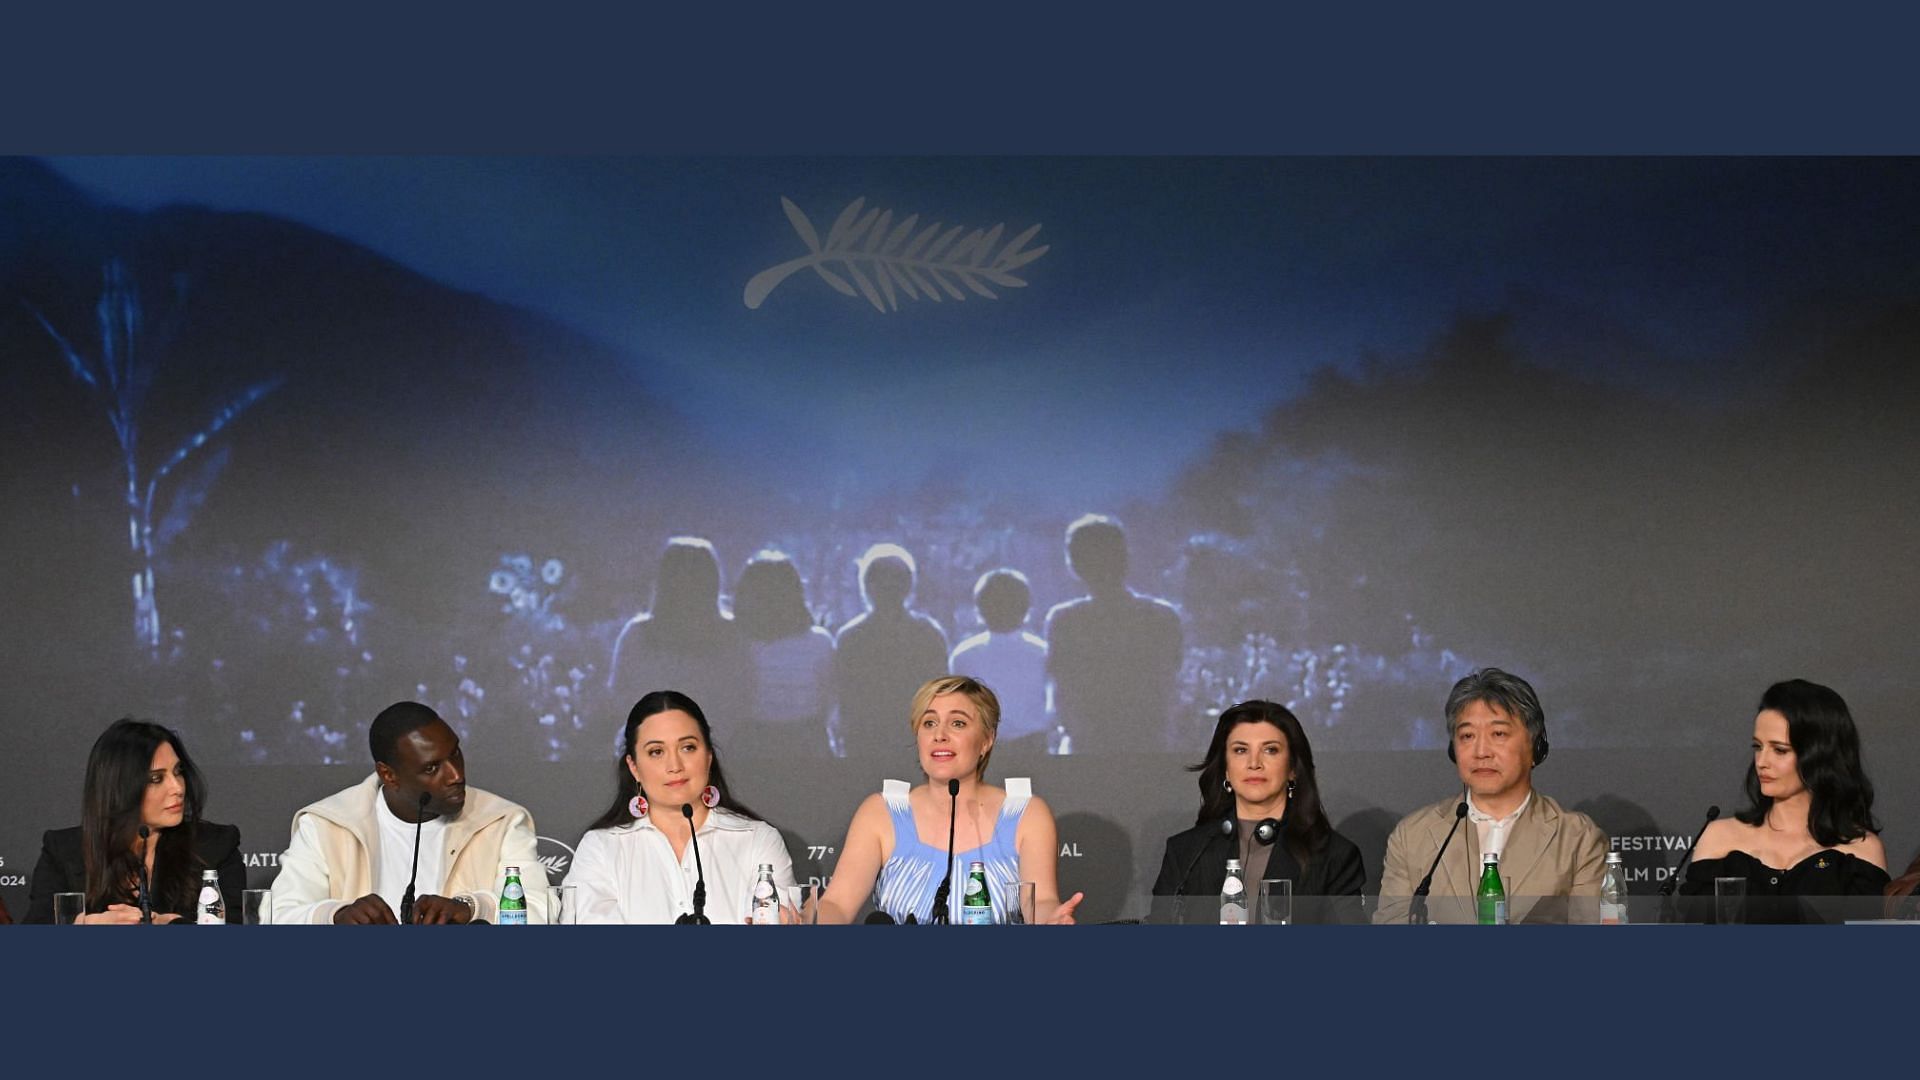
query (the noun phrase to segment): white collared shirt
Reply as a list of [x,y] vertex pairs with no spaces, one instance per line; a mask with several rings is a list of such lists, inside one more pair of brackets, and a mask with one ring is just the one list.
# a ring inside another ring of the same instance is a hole
[[[697,878],[693,844],[676,860],[669,840],[648,818],[611,828],[591,830],[579,842],[565,884],[579,886],[580,923],[669,924],[693,909],[692,899]],[[697,832],[700,860],[707,886],[706,914],[714,925],[743,924],[750,914],[751,895],[759,864],[772,864],[776,885],[794,885],[792,862],[783,840],[774,826],[715,808]]]
[[1532,794],[1530,790],[1519,806],[1509,814],[1497,819],[1483,812],[1474,804],[1471,793],[1467,794],[1468,818],[1477,828],[1480,854],[1492,853],[1504,857],[1504,847],[1514,825],[1530,803]]

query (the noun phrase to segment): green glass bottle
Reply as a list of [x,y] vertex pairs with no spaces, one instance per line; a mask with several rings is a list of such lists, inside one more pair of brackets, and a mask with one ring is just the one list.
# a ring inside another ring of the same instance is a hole
[[962,925],[992,925],[994,921],[993,911],[987,885],[984,862],[977,860],[970,862],[962,904]]
[[1483,868],[1477,892],[1477,920],[1480,925],[1506,925],[1508,921],[1507,897],[1498,869],[1500,857],[1498,853],[1488,852],[1482,855]]
[[528,916],[524,888],[520,878],[520,869],[516,866],[508,866],[505,870],[505,879],[498,906],[498,925],[527,925]]

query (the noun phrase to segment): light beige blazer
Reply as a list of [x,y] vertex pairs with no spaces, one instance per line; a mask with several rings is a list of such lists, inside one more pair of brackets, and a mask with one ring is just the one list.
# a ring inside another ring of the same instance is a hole
[[[1586,815],[1565,809],[1536,789],[1505,843],[1499,870],[1509,902],[1509,921],[1584,921],[1580,914],[1590,906],[1592,918],[1597,918],[1597,905],[1568,904],[1564,899],[1542,903],[1542,898],[1598,898],[1608,844],[1607,835]],[[1406,923],[1412,896],[1455,820],[1456,807],[1464,796],[1456,795],[1422,808],[1402,819],[1388,838],[1375,923]],[[1479,831],[1471,820],[1464,819],[1433,876],[1428,913],[1433,922],[1471,922],[1480,869]]]

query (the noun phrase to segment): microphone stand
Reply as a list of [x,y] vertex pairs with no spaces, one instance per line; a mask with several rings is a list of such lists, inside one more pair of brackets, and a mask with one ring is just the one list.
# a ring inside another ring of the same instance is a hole
[[959,779],[949,779],[948,786],[951,801],[947,852],[946,873],[935,894],[929,924],[950,924],[950,913],[948,905],[952,878],[955,829],[957,821],[957,798],[960,787]]
[[143,823],[138,830],[138,835],[141,841],[139,889],[140,925],[152,925],[151,894],[151,881],[147,858],[150,842],[150,827]]
[[1179,880],[1174,894],[1173,917],[1176,924],[1184,922],[1184,901],[1191,876],[1198,863],[1215,844],[1219,839],[1231,839],[1236,831],[1235,819],[1231,815],[1220,821],[1215,832],[1207,836],[1186,866]]
[[1711,805],[1708,809],[1702,825],[1694,837],[1682,859],[1666,882],[1660,887],[1659,894],[1663,900],[1662,906],[1664,915],[1672,922],[1677,908],[1672,899],[1681,881],[1683,873],[1691,862],[1696,847],[1704,833],[1711,824],[1719,816],[1720,810],[1719,805]]
[[1411,901],[1408,920],[1410,925],[1425,925],[1429,922],[1428,899],[1434,875],[1441,860],[1460,824],[1468,815],[1468,803],[1463,799],[1457,805],[1453,824],[1436,855],[1428,871],[1416,889]]
[[399,918],[402,925],[412,924],[413,912],[415,903],[418,862],[421,834],[426,808],[430,800],[429,792],[421,792],[416,809],[416,830],[410,879],[402,898]]
[[703,867],[697,841],[697,830],[693,826],[694,814],[690,804],[681,804],[682,815],[689,825],[690,837],[696,862],[697,879],[693,895],[693,911],[678,917],[675,921],[677,925],[711,925],[711,921],[705,914],[706,890]]

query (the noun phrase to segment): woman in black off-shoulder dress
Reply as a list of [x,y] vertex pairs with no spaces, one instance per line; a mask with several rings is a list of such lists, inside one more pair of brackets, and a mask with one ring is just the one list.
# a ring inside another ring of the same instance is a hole
[[1743,878],[1746,882],[1745,921],[1773,923],[1833,922],[1879,916],[1882,895],[1890,880],[1872,812],[1873,788],[1861,764],[1858,733],[1844,700],[1832,689],[1800,679],[1769,686],[1754,721],[1751,763],[1744,783],[1750,807],[1731,818],[1715,821],[1701,837],[1680,890],[1682,916],[1689,921],[1715,921],[1715,878]]

